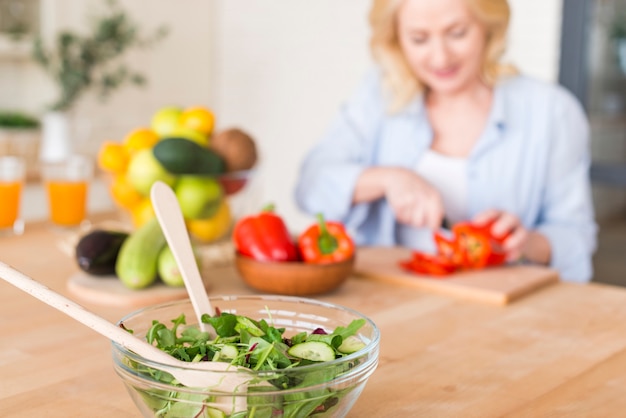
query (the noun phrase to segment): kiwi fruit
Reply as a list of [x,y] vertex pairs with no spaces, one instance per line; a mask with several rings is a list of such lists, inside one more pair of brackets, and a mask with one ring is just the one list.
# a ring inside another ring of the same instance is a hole
[[227,172],[246,170],[253,168],[257,161],[258,156],[257,149],[254,139],[247,133],[238,128],[230,128],[219,132],[214,135],[211,140],[210,147],[223,158],[226,164],[226,168]]

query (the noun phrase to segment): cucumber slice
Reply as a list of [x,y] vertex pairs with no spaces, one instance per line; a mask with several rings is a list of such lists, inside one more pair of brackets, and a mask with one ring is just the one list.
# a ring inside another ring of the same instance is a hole
[[220,351],[220,358],[234,359],[239,355],[237,347],[233,346],[234,345],[227,344],[222,347]]
[[331,361],[335,359],[335,351],[331,346],[325,343],[317,341],[311,341],[293,345],[288,351],[289,354],[295,357],[312,361],[320,362],[327,361]]
[[210,408],[206,408],[205,413],[205,415],[209,418],[226,418],[226,414],[222,411],[218,409]]
[[361,339],[353,335],[351,335],[344,339],[342,343],[337,350],[344,354],[350,354],[363,349],[366,345]]

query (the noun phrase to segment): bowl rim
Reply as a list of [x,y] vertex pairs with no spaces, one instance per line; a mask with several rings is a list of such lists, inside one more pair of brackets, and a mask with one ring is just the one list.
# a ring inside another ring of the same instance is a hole
[[[260,260],[244,255],[236,249],[234,251],[236,261],[243,260],[242,262],[247,262],[251,264],[256,264],[278,266],[282,265],[289,266],[301,266],[302,268],[309,267],[313,267],[323,269],[327,269],[345,265],[354,264],[356,260],[356,251],[351,257],[344,260],[334,262],[322,263],[306,262],[301,260],[297,261],[287,261],[265,260]],[[341,305],[334,304],[337,306],[341,307]],[[361,315],[363,314],[359,313],[357,314]]]
[[[372,329],[372,335],[364,348],[355,352],[334,360],[299,366],[295,368],[279,369],[270,371],[264,370],[255,371],[247,368],[233,367],[233,370],[220,371],[219,374],[233,374],[245,372],[258,376],[274,375],[284,373],[292,373],[296,370],[303,373],[321,368],[325,368],[352,361],[379,349],[380,343],[380,331],[376,324],[367,316],[362,313],[343,305],[299,296],[267,295],[220,295],[208,296],[213,304],[217,301],[254,300],[296,303],[303,303],[325,308],[342,310],[358,318],[363,318]],[[144,313],[171,306],[191,303],[189,298],[185,298],[140,308],[124,316],[115,323],[121,327],[124,322],[139,314]],[[153,366],[157,369],[161,369],[165,366],[160,362],[148,359],[137,354],[116,342],[111,341],[114,351],[126,356],[147,366]],[[194,362],[187,362],[181,368],[187,370],[198,370],[207,373],[213,373],[194,366]],[[377,363],[378,354],[372,358]],[[364,362],[364,367],[370,362]]]
[[233,171],[221,173],[216,177],[219,179],[248,179],[256,173],[257,169],[255,168],[249,168],[251,169]]

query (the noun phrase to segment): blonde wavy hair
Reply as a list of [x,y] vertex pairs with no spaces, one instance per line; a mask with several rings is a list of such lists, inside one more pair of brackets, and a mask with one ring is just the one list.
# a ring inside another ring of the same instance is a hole
[[[382,68],[384,87],[391,96],[390,111],[397,111],[407,105],[417,94],[423,92],[425,87],[413,73],[405,58],[400,45],[397,32],[397,12],[404,0],[374,0],[369,16],[369,20],[372,32],[370,42],[370,47],[373,58]],[[487,38],[481,78],[488,86],[493,86],[500,77],[518,73],[514,67],[500,62],[506,46],[506,39],[510,17],[510,8],[507,0],[465,0],[473,14],[485,28],[487,33]]]

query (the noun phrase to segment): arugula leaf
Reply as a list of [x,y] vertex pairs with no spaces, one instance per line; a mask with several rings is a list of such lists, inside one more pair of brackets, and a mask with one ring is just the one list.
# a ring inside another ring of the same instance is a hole
[[285,331],[285,328],[278,329],[271,326],[267,324],[266,320],[262,320],[258,322],[260,328],[264,333],[264,339],[271,343],[272,342],[283,342],[283,335]]
[[356,334],[360,328],[364,326],[366,322],[363,318],[357,319],[352,321],[347,327],[342,327],[340,326],[336,328],[331,335],[339,335],[344,339],[348,337]]
[[259,326],[257,322],[249,318],[242,316],[236,316],[237,323],[234,329],[240,333],[247,331],[250,335],[259,337],[265,334]]
[[237,331],[234,329],[237,324],[237,317],[231,313],[222,312],[220,316],[211,317],[206,314],[202,316],[202,322],[207,323],[213,326],[216,331],[217,335],[221,337],[229,337],[237,335]]

